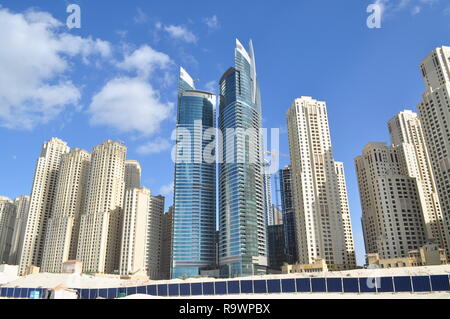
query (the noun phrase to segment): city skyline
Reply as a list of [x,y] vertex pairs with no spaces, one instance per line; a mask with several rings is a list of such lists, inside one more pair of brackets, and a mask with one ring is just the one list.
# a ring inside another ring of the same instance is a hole
[[[264,37],[256,29],[261,22],[250,28],[231,27],[229,12],[217,15],[218,9],[202,11],[196,18],[197,24],[193,25],[178,15],[170,19],[163,10],[155,15],[162,24],[161,29],[156,26],[157,18],[151,15],[152,10],[141,3],[140,10],[134,8],[123,13],[129,19],[127,42],[134,43],[136,50],[146,44],[159,51],[168,52],[174,64],[183,64],[180,51],[191,54],[202,62],[197,66],[187,63],[195,79],[201,78],[200,86],[205,87],[208,81],[215,81],[215,86],[229,58],[229,47],[236,36],[243,39],[253,38],[258,52],[258,67],[263,94],[264,110],[268,110],[263,126],[285,128],[284,114],[293,98],[303,95],[308,95],[328,102],[331,128],[334,145],[335,157],[345,163],[353,225],[356,230],[355,239],[360,242],[357,254],[360,265],[364,257],[361,242],[362,234],[359,226],[360,208],[353,159],[367,142],[372,140],[388,141],[388,134],[382,128],[393,115],[406,108],[414,110],[423,88],[418,67],[419,62],[433,49],[441,45],[447,31],[438,27],[444,22],[438,17],[431,21],[429,17],[437,8],[424,7],[421,15],[411,17],[408,12],[398,13],[396,17],[385,20],[382,30],[368,30],[365,25],[367,3],[359,5],[342,4],[341,10],[334,5],[320,10],[314,5],[300,5],[301,10],[293,10],[293,4],[288,4],[281,10],[299,12],[299,17],[307,12],[321,12],[326,26],[331,25],[342,34],[353,29],[362,46],[357,47],[340,35],[341,45],[329,37],[315,31],[304,40],[316,39],[316,49],[294,45],[288,49],[279,50],[281,43],[288,44],[287,35],[275,33],[284,29],[288,33],[289,26],[302,33],[301,24],[290,22],[277,28],[273,22],[274,34]],[[72,111],[38,125],[31,131],[6,128],[4,116],[0,133],[5,137],[6,151],[1,158],[6,167],[18,167],[14,170],[4,170],[0,186],[1,194],[11,198],[30,193],[34,162],[40,145],[54,135],[86,149],[106,139],[125,140],[135,158],[147,169],[143,184],[156,191],[171,189],[171,162],[167,165],[162,164],[169,156],[169,149],[165,146],[168,138],[168,128],[172,129],[174,122],[169,119],[161,126],[162,134],[148,140],[140,138],[140,130],[120,131],[104,123],[102,127],[89,126],[88,112]],[[85,37],[92,35],[107,40],[116,45],[122,38],[113,30],[106,32],[92,20],[83,20],[82,28],[71,33]],[[166,29],[173,24],[193,27],[193,34],[197,35],[196,41],[170,46]],[[108,79],[93,75],[85,84],[83,95],[89,96],[99,92]],[[428,37],[426,41],[407,46],[408,40],[395,38],[408,26],[419,37]],[[60,21],[65,22],[65,8],[42,2],[42,11],[49,12]],[[95,61],[88,67],[81,61],[76,61],[74,69],[79,68],[74,77],[75,82],[82,83],[81,79],[92,68]],[[404,85],[404,89],[392,93],[386,80],[388,76]],[[348,125],[348,116],[369,117],[371,123]],[[10,4],[8,8],[22,14],[29,7],[26,2]],[[130,69],[134,51],[129,51],[127,63],[120,55],[116,57],[124,69]],[[163,154],[139,155],[138,148],[144,153],[157,148],[164,149]],[[332,19],[327,23],[327,18],[334,16],[350,17],[349,22],[343,23]],[[287,153],[287,134],[281,136],[281,152]],[[82,4],[82,12],[89,12],[102,5]],[[202,23],[205,18],[211,18],[210,25],[217,20],[219,27],[211,30],[207,23]],[[175,99],[164,91],[163,96],[166,103],[175,103]],[[280,70],[274,71],[272,55],[279,59]],[[222,70],[210,73],[205,70],[215,70],[214,63],[224,63]],[[364,88],[360,85],[349,91],[347,86],[354,86],[358,79],[364,79]],[[159,30],[159,44],[149,33]],[[310,76],[308,81],[294,78],[302,73]],[[207,57],[202,49],[213,50],[215,57]],[[348,62],[351,55],[361,55],[361,60]],[[397,52],[387,49],[396,39]],[[282,82],[283,87],[270,88],[275,81]],[[86,111],[90,101],[86,99],[80,101]],[[344,81],[340,74],[351,75],[354,79]],[[263,4],[257,9],[260,14],[269,8]],[[117,87],[124,82],[110,82],[112,90]],[[406,24],[411,19],[419,20],[417,25]],[[145,15],[147,19],[145,33],[140,22],[146,20]],[[380,41],[388,41],[384,47],[377,47]],[[434,27],[437,31],[432,34],[426,31]],[[360,136],[355,136],[354,131],[364,131]],[[158,67],[165,64],[162,55]],[[227,40],[215,41],[219,35]],[[381,92],[380,97],[375,97],[373,92]],[[102,94],[97,101],[96,107],[100,105]],[[286,81],[278,80],[283,73]],[[173,203],[169,194],[167,204]],[[362,77],[362,73],[367,73],[369,77]],[[297,61],[296,54],[303,58]],[[140,53],[151,52],[143,49]],[[333,47],[333,52],[329,51],[328,47]],[[336,66],[335,59],[341,61]],[[16,146],[18,140],[21,147]]]

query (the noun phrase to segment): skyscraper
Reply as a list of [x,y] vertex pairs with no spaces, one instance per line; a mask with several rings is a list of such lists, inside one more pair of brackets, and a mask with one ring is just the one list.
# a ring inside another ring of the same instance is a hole
[[151,198],[151,194],[150,189],[144,188],[128,188],[125,192],[124,216],[123,221],[121,246],[120,263],[120,274],[124,275],[143,274],[147,274],[147,262],[146,258],[148,229],[148,215],[150,214]]
[[83,270],[87,272],[104,273],[111,273],[119,271],[121,237],[122,231],[123,208],[125,188],[125,163],[127,147],[121,143],[108,140],[101,145],[94,147],[91,159],[91,167],[88,179],[86,202],[84,213],[81,217],[81,221],[77,254],[77,259],[83,262]]
[[126,190],[130,188],[137,188],[141,187],[141,167],[139,162],[134,160],[126,160],[125,163],[125,188]]
[[[450,122],[450,47],[446,46],[435,48],[420,64],[422,75],[426,90],[423,94],[422,100],[418,106],[419,114],[422,125],[425,138],[430,157],[432,168],[436,183],[439,198],[442,210],[444,231],[446,235],[447,247],[450,247],[450,131],[448,126]],[[448,258],[450,259],[450,255],[447,253]]]
[[16,217],[16,208],[12,200],[6,197],[0,197],[0,264],[7,263],[9,259],[12,245],[15,221]]
[[355,254],[344,174],[342,164],[334,160],[332,153],[332,147],[325,102],[315,100],[310,97],[302,97],[295,100],[287,113],[288,131],[292,170],[292,186],[294,194],[294,207],[296,215],[296,226],[298,253],[299,262],[305,264],[314,263],[317,258],[323,258],[328,264],[330,269],[350,269],[356,266]]
[[20,257],[22,249],[25,236],[25,231],[30,204],[30,196],[20,196],[14,200],[14,204],[16,208],[16,218],[14,227],[14,231],[12,241],[12,245],[8,264],[14,265],[18,265],[20,261]]
[[152,279],[162,279],[161,269],[160,264],[161,266],[162,242],[162,227],[164,210],[165,202],[165,197],[160,195],[156,196],[152,195],[150,199],[150,209],[148,217],[147,229],[148,233],[147,238],[147,257],[146,255],[148,276]]
[[177,125],[177,138],[174,189],[174,205],[171,277],[176,278],[183,276],[199,276],[201,270],[213,266],[215,261],[214,235],[216,230],[216,170],[215,155],[212,161],[208,161],[201,155],[211,141],[203,137],[206,130],[215,127],[215,96],[208,92],[196,90],[193,79],[184,69],[180,67],[178,98]]
[[162,218],[161,237],[161,249],[160,268],[159,266],[160,271],[160,275],[161,279],[170,279],[170,267],[172,252],[172,237],[173,215],[173,206],[170,206],[167,212],[163,214]]
[[287,261],[290,264],[296,263],[298,260],[298,254],[296,234],[296,219],[294,207],[294,202],[293,197],[291,175],[291,165],[287,165],[282,169],[280,169],[278,173],[279,177],[281,201],[281,205],[283,217],[283,224],[285,240],[285,253]]
[[41,271],[46,272],[62,272],[62,266],[65,261],[75,259],[77,250],[80,221],[81,215],[84,209],[87,179],[89,172],[91,156],[87,151],[75,148],[68,153],[61,155],[60,171],[57,184],[55,199],[51,216],[48,221]]
[[[263,178],[263,183],[264,205],[264,211],[266,223],[266,226],[274,225],[274,212],[272,206],[272,186],[271,175],[267,173],[268,174],[264,173]],[[271,164],[266,160],[265,159],[263,166],[265,168],[269,166]]]
[[222,151],[223,159],[219,159],[219,223],[220,227],[219,260],[221,276],[226,277],[244,276],[265,273],[267,268],[266,223],[264,213],[262,151],[262,139],[260,131],[262,121],[260,95],[258,82],[256,74],[256,65],[253,47],[251,40],[248,53],[240,42],[236,39],[235,58],[235,65],[227,70],[220,80],[220,103],[219,128],[223,135],[223,147]]
[[416,113],[407,110],[399,113],[390,120],[388,124],[392,145],[401,147],[402,151],[405,168],[405,173],[417,179],[417,189],[419,196],[423,217],[427,239],[433,239],[439,247],[445,249],[448,256],[450,252],[446,238],[450,234],[446,234],[445,226],[435,180],[428,151],[425,140],[421,123]]
[[356,157],[355,161],[363,215],[362,220],[366,252],[379,254],[380,258],[395,258],[406,257],[409,250],[418,249],[424,244],[426,239],[422,208],[418,190],[416,177],[409,176],[405,164],[402,146],[389,147],[384,143],[369,143],[365,147],[361,156]]
[[33,183],[31,194],[30,205],[21,255],[20,260],[19,274],[23,275],[28,266],[34,265],[40,267],[42,260],[45,236],[47,228],[48,220],[50,218],[56,193],[56,189],[62,155],[70,151],[66,142],[56,138],[51,138],[49,141],[43,144],[41,154],[37,161]]

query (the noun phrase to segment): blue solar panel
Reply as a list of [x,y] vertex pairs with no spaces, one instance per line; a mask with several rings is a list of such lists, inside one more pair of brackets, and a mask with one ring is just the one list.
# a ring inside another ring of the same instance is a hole
[[312,292],[326,292],[326,282],[325,278],[311,278],[311,288]]
[[202,283],[191,283],[191,295],[202,295]]
[[90,299],[96,299],[98,296],[98,289],[90,289],[89,298]]
[[311,292],[311,283],[309,278],[299,278],[301,279],[296,279],[296,282],[297,292]]
[[271,293],[280,293],[281,291],[281,287],[280,280],[267,280],[267,284],[268,292]]
[[166,284],[159,284],[161,285],[157,285],[158,296],[167,296],[168,294],[168,285]]
[[20,297],[23,298],[28,298],[28,293],[29,289],[27,288],[23,288],[21,289],[21,293]]
[[190,294],[190,284],[186,283],[181,283],[179,287],[180,291],[180,296],[189,296]]
[[89,299],[89,289],[81,289],[81,298],[84,299]]
[[343,291],[342,286],[342,282],[341,278],[327,278],[327,291],[330,292],[341,292]]
[[124,294],[126,295],[126,288],[120,287],[122,288],[118,288],[118,297]]
[[356,278],[343,278],[343,291],[346,293],[357,293],[359,292],[358,279]]
[[108,288],[107,291],[108,295],[108,299],[113,299],[117,297],[117,288]]
[[371,292],[375,293],[376,291],[376,278],[371,278],[373,277],[368,278],[366,277],[362,277],[364,278],[359,278],[360,292],[370,293]]
[[147,293],[146,286],[138,286],[137,289],[137,293],[140,294],[145,294]]
[[267,291],[266,280],[255,280],[254,283],[254,293],[267,293]]
[[295,284],[295,280],[293,279],[283,279],[281,280],[282,292],[286,293],[287,292],[296,292]]
[[241,293],[253,293],[253,281],[251,280],[242,280],[241,283]]
[[15,298],[19,298],[21,294],[21,290],[23,289],[20,288],[15,288],[14,290],[13,297]]
[[240,292],[240,288],[239,281],[229,281],[227,282],[228,286],[228,294],[239,294]]
[[435,291],[450,291],[450,287],[449,276],[447,275],[432,275],[431,278],[431,282],[432,290]]
[[203,284],[203,294],[206,295],[214,295],[214,283],[212,282],[206,282],[204,283]]
[[400,277],[394,277],[394,283],[395,291],[398,292],[412,292],[411,279],[409,276],[402,276]]
[[415,277],[412,277],[412,281],[413,287],[414,292],[427,292],[431,291],[431,287],[430,280],[429,276],[419,276]]
[[155,296],[159,295],[157,293],[157,289],[156,285],[150,285],[148,286],[147,287],[147,294]]
[[108,293],[107,289],[99,289],[99,297],[106,298],[108,298]]
[[179,285],[177,284],[169,284],[168,287],[169,292],[169,296],[179,296]]
[[393,280],[392,277],[380,277],[382,278],[377,278],[376,285],[377,283],[377,291],[380,292],[394,292]]
[[14,295],[14,288],[8,288],[7,297],[11,297],[11,299]]
[[6,297],[7,293],[7,288],[5,287],[1,287],[0,290],[0,297]]
[[136,294],[137,292],[137,291],[136,287],[129,287],[125,288],[127,289],[127,296],[130,295]]
[[218,295],[223,295],[227,294],[226,286],[226,282],[215,282],[215,294]]

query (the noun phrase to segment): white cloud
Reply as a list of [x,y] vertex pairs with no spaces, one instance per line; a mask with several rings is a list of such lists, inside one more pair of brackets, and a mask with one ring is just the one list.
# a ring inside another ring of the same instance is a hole
[[173,108],[173,103],[165,103],[161,101],[159,92],[152,87],[147,81],[137,78],[122,77],[120,78],[115,78],[107,83],[93,98],[88,111],[91,115],[90,123],[93,125],[104,125],[112,127],[122,132],[136,132],[145,135],[149,135],[155,133],[160,127],[161,122],[169,118]]
[[142,24],[147,22],[148,21],[148,17],[146,13],[140,8],[137,8],[137,13],[135,17],[133,19],[136,24]]
[[168,33],[171,38],[185,42],[190,43],[196,43],[198,39],[197,36],[185,27],[183,26],[172,25],[164,26],[160,23],[157,23],[156,27],[159,29],[163,29]]
[[134,51],[132,54],[126,55],[123,61],[117,64],[118,67],[124,70],[135,72],[137,72],[139,76],[146,78],[157,68],[162,69],[166,69],[173,64],[169,56],[161,52],[156,51],[150,47],[145,45],[140,48]]
[[174,184],[172,181],[171,183],[163,186],[159,189],[159,193],[162,195],[167,196],[173,193],[174,189]]
[[171,148],[172,145],[169,140],[159,137],[145,144],[138,147],[137,152],[137,153],[145,155],[154,154],[160,153],[167,150]]
[[211,92],[213,93],[217,91],[217,85],[218,85],[216,80],[214,80],[207,82],[205,85],[205,87],[206,91]]
[[391,16],[398,12],[406,10],[410,11],[412,15],[416,15],[420,13],[425,5],[431,6],[439,2],[439,0],[376,0],[375,3],[379,5],[382,9],[382,14],[385,16]]
[[220,26],[218,18],[216,15],[211,16],[213,17],[208,17],[203,19],[204,23],[207,25],[210,30],[214,30],[219,28]]
[[63,24],[46,12],[29,10],[24,13],[13,13],[6,9],[0,7],[0,37],[2,44],[0,52],[0,126],[12,129],[21,129],[30,130],[40,124],[46,123],[58,116],[61,112],[69,106],[77,107],[81,96],[79,89],[70,81],[63,78],[70,67],[71,58],[77,55],[82,56],[84,63],[89,63],[88,57],[95,54],[102,58],[109,57],[111,50],[108,42],[71,35],[60,31]]

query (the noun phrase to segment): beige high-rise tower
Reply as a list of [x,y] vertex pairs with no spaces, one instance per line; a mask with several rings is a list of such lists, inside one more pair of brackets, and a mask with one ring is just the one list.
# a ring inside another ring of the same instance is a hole
[[19,260],[21,253],[25,236],[25,231],[30,204],[30,196],[20,196],[14,200],[14,204],[16,208],[16,216],[13,235],[12,240],[12,245],[8,264],[14,265],[18,265],[20,260]]
[[423,218],[422,204],[420,200],[417,177],[409,176],[404,154],[405,146],[389,146],[385,143],[369,143],[365,147],[361,156],[355,158],[356,169],[362,208],[362,220],[365,243],[366,253],[378,253],[381,258],[397,258],[406,257],[409,250],[420,248],[426,242],[425,224]]
[[296,230],[298,242],[298,254],[300,263],[313,263],[316,258],[323,258],[331,269],[350,269],[356,266],[354,246],[343,167],[342,163],[334,161],[325,102],[318,101],[309,97],[302,97],[295,100],[287,113],[289,142],[292,165],[292,184],[296,217]]
[[44,143],[42,149],[41,154],[37,162],[32,189],[31,193],[30,206],[21,255],[20,260],[19,274],[23,274],[29,265],[41,266],[44,245],[45,235],[47,228],[48,220],[50,217],[56,193],[56,188],[60,165],[61,156],[69,151],[68,143],[56,138],[51,138],[48,142]]
[[81,221],[77,254],[77,259],[83,262],[83,270],[86,272],[103,273],[113,273],[119,271],[121,237],[122,229],[123,209],[125,185],[125,164],[127,148],[121,143],[108,140],[101,145],[94,147],[91,159],[91,167],[88,179],[85,210],[81,217]]
[[147,247],[147,257],[146,255],[147,262],[148,276],[152,279],[161,279],[162,274],[161,273],[162,237],[162,226],[164,211],[165,197],[160,195],[156,196],[151,195],[151,205],[149,214],[147,228],[148,226]]
[[120,274],[127,275],[138,274],[147,274],[147,267],[147,248],[148,222],[151,206],[151,193],[149,189],[145,188],[128,188],[125,193],[125,199],[121,249],[120,266]]
[[16,208],[12,200],[6,197],[0,197],[0,264],[7,263],[9,259],[12,245],[14,228],[16,217]]
[[435,241],[440,247],[445,249],[447,254],[450,253],[447,243],[443,217],[439,200],[434,176],[423,132],[421,123],[417,114],[409,110],[405,110],[393,117],[388,123],[392,144],[402,148],[403,159],[405,168],[405,173],[409,176],[416,178],[417,182],[417,188],[425,225],[426,237]]
[[[450,131],[449,127],[450,121],[450,47],[446,46],[442,46],[435,49],[421,62],[420,66],[424,83],[426,89],[423,95],[422,101],[418,105],[419,116],[421,121],[435,179],[443,216],[443,225],[448,247],[450,247]],[[448,258],[450,259],[450,255],[447,253]]]
[[125,188],[126,190],[130,188],[139,188],[141,185],[141,167],[138,161],[132,160],[126,160],[125,163]]
[[65,261],[76,259],[80,221],[81,215],[83,211],[85,202],[86,187],[90,164],[91,155],[87,151],[75,148],[68,153],[62,155],[60,171],[56,191],[56,197],[51,218],[49,218],[44,249],[44,256],[42,262],[41,271],[46,272],[53,272],[57,273],[62,272],[62,266]]

